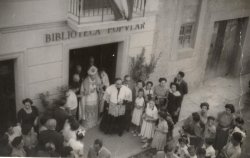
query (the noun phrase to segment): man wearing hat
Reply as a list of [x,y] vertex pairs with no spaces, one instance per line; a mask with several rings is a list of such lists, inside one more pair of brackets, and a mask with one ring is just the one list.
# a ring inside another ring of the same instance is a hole
[[98,75],[97,72],[98,71],[96,67],[95,66],[91,66],[88,71],[88,75],[84,80],[81,85],[81,87],[80,92],[82,97],[80,102],[79,119],[81,120],[85,120],[85,124],[87,128],[91,128],[97,125],[98,117],[98,103],[99,99],[98,98],[98,94],[100,86],[98,80],[96,76]]

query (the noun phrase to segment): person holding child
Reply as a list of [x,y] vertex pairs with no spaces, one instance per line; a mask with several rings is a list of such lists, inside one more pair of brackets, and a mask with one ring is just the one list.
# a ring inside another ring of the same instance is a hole
[[135,128],[136,129],[132,130],[132,133],[134,133],[134,136],[138,136],[140,128],[141,122],[143,120],[141,120],[145,105],[145,102],[143,97],[144,95],[144,91],[145,90],[141,89],[138,91],[138,95],[135,101],[135,105],[133,106],[135,106],[132,117],[132,124],[133,124]]
[[142,141],[146,143],[143,146],[143,148],[145,148],[149,146],[149,141],[153,138],[155,126],[155,123],[158,118],[158,111],[156,105],[155,107],[155,103],[151,98],[147,104],[147,106],[145,112],[142,117],[143,121],[142,124],[141,131],[140,135],[142,136]]
[[154,92],[152,86],[153,88],[153,82],[149,81],[146,83],[146,85],[144,89],[144,93],[145,101],[148,102],[148,98],[151,97],[152,99],[153,95]]
[[155,132],[152,143],[152,148],[156,148],[158,151],[163,150],[165,145],[166,145],[166,142],[168,130],[168,124],[166,120],[165,120],[167,116],[166,112],[159,111],[161,112],[158,112],[159,121],[157,127],[155,128]]

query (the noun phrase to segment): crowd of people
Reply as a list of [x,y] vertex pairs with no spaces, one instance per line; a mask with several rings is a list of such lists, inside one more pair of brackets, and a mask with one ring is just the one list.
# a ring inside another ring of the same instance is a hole
[[175,78],[170,84],[170,89],[167,88],[167,79],[163,77],[159,79],[159,83],[156,85],[151,81],[146,81],[138,80],[134,85],[129,75],[124,76],[124,79],[116,78],[114,84],[110,84],[108,74],[103,70],[99,70],[94,64],[94,59],[91,57],[89,66],[87,70],[87,74],[83,75],[82,69],[80,65],[76,65],[76,70],[72,75],[69,88],[66,92],[64,97],[60,100],[54,108],[41,113],[38,110],[33,104],[32,100],[28,98],[23,100],[23,108],[17,112],[17,123],[8,123],[1,134],[0,143],[0,156],[12,156],[19,157],[30,156],[53,157],[84,157],[85,154],[89,158],[111,158],[111,152],[103,146],[102,140],[96,139],[90,148],[88,153],[84,153],[84,140],[85,134],[89,129],[98,125],[101,131],[107,134],[117,134],[121,137],[125,131],[131,132],[134,137],[139,137],[142,143],[142,148],[153,148],[156,152],[155,158],[239,158],[241,154],[241,147],[246,137],[246,133],[243,127],[244,121],[241,116],[236,116],[234,105],[230,104],[225,104],[225,111],[219,113],[217,117],[209,115],[209,104],[205,102],[200,104],[201,110],[193,113],[185,120],[177,138],[173,139],[173,131],[178,121],[183,99],[188,92],[188,86],[184,79],[184,72],[179,71]]

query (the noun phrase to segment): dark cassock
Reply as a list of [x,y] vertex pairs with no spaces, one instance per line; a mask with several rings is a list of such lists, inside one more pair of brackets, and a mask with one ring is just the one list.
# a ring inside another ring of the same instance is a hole
[[100,128],[104,133],[111,134],[119,134],[121,137],[126,126],[126,120],[125,113],[127,104],[128,106],[132,101],[132,97],[127,87],[123,85],[121,80],[117,80],[115,84],[112,85],[107,88],[103,97],[105,101],[104,106],[104,115],[101,122],[100,127]]

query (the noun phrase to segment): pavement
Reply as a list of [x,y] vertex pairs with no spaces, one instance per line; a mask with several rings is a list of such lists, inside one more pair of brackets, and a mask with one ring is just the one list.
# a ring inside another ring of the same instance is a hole
[[[249,90],[247,85],[250,78],[250,74],[242,76],[241,78],[216,78],[212,80],[206,82],[201,86],[195,90],[191,92],[185,96],[183,102],[179,120],[181,120],[176,126],[174,130],[174,136],[178,136],[178,131],[182,125],[184,119],[188,117],[192,112],[199,111],[201,102],[208,102],[210,106],[209,115],[217,116],[218,112],[224,111],[224,104],[229,103],[234,104],[239,114],[240,114],[245,118],[246,122],[246,129],[250,134],[250,99],[245,98],[250,98],[250,94],[244,94]],[[89,148],[93,143],[96,138],[101,138],[104,142],[104,146],[110,150],[112,154],[112,158],[127,158],[143,151],[141,147],[140,139],[137,137],[133,137],[131,133],[125,132],[121,138],[117,135],[106,135],[101,132],[97,126],[87,131],[85,139],[85,157],[87,157],[87,153]],[[250,158],[250,151],[246,150],[250,148],[250,138],[248,137],[245,144],[243,146],[243,153],[241,158]]]

